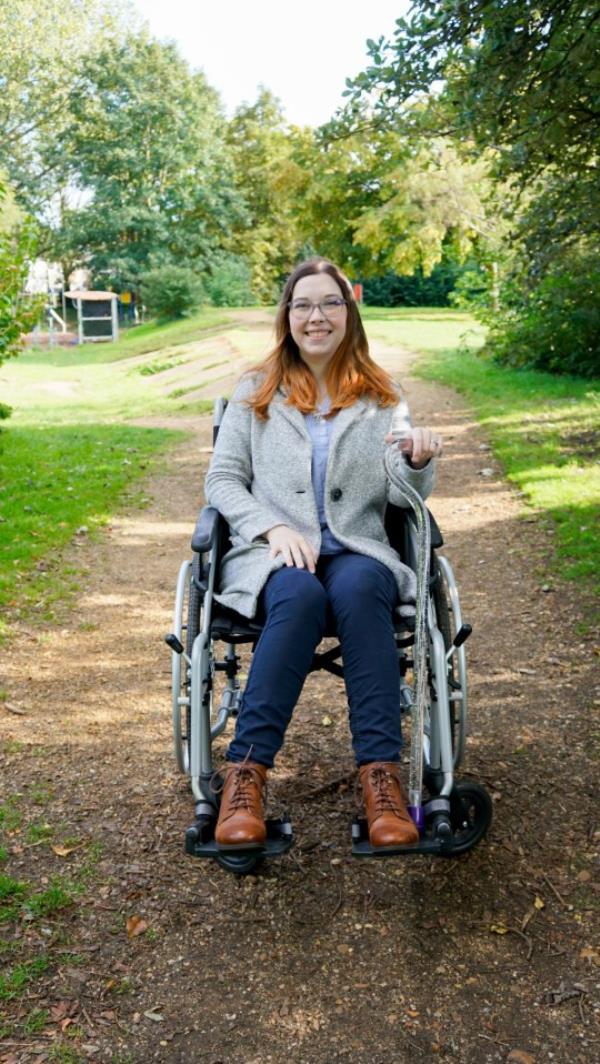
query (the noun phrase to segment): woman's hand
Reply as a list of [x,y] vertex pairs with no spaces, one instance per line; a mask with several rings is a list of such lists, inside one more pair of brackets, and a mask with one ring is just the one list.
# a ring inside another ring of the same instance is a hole
[[284,524],[275,526],[266,532],[265,536],[270,546],[270,556],[275,557],[280,553],[282,556],[287,567],[307,568],[311,573],[315,572],[318,556],[313,546],[300,534]]
[[442,437],[429,428],[410,428],[400,434],[389,433],[385,438],[385,442],[389,444],[397,442],[401,451],[410,460],[413,467],[419,469],[424,467],[431,458],[441,456],[443,450]]
[[391,433],[385,437],[385,442],[389,444],[397,442],[401,451],[410,461],[412,466],[417,469],[423,468],[431,458],[441,456],[443,449],[441,436],[429,428],[409,428],[399,434]]

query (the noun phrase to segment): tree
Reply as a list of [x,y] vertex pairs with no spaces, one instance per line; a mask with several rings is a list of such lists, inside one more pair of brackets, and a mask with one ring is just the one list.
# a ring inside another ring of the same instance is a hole
[[229,250],[247,259],[251,270],[251,285],[256,297],[266,302],[274,301],[278,296],[282,279],[292,268],[298,257],[301,242],[299,232],[302,198],[310,176],[296,158],[295,149],[298,143],[312,143],[312,131],[286,126],[279,100],[266,88],[260,87],[255,103],[238,107],[227,127],[227,142],[235,172],[236,189],[243,198],[247,212],[245,223],[237,228]]
[[58,254],[76,253],[103,282],[125,288],[136,284],[142,272],[172,263],[191,266],[198,272],[207,269],[244,211],[233,185],[231,168],[224,143],[224,121],[218,97],[200,73],[192,73],[173,45],[156,42],[144,32],[126,36],[119,45],[87,56],[82,65],[77,86],[69,93],[67,125],[62,148],[64,182],[84,193],[83,204],[76,209],[66,201],[52,243]]
[[185,267],[172,265],[149,271],[141,276],[140,289],[142,299],[150,314],[161,320],[168,320],[186,317],[204,301],[205,293],[201,280],[193,271]]
[[[596,157],[600,114],[600,76],[597,59],[600,46],[600,10],[586,0],[561,3],[551,0],[416,0],[407,19],[398,19],[393,41],[368,41],[372,65],[349,84],[348,94],[353,113],[366,93],[374,94],[374,113],[379,120],[396,124],[398,119],[420,129],[424,118],[428,130],[470,136],[480,148],[495,147],[505,173],[518,169],[527,179],[553,165],[573,171],[583,169]],[[428,106],[423,110],[405,105],[424,98]]]
[[421,143],[414,153],[383,172],[377,205],[366,207],[354,224],[354,240],[376,253],[380,262],[397,273],[410,274],[419,266],[427,276],[442,259],[444,251],[451,250],[460,262],[472,251],[476,241],[493,239],[493,228],[484,206],[485,198],[490,196],[487,161],[483,157],[476,163],[464,162],[451,144],[437,140],[429,143]]
[[67,4],[60,0],[2,0],[0,7],[0,138],[4,166],[20,202],[38,218],[46,217],[53,195],[60,186],[59,168],[61,146],[67,120],[66,109],[70,93],[77,84],[82,59],[118,37],[132,17],[131,7],[112,0],[74,0]]
[[[345,127],[356,128],[369,101],[369,122],[391,124],[408,139],[445,135],[472,154],[488,152],[492,162],[491,174],[503,188],[503,212],[510,220],[503,273],[497,286],[499,301],[490,345],[500,358],[508,358],[507,335],[520,348],[525,364],[546,365],[546,331],[538,326],[542,319],[563,322],[553,345],[552,368],[595,373],[589,353],[600,309],[593,279],[598,275],[594,247],[600,228],[600,200],[597,167],[597,149],[600,120],[600,74],[597,62],[600,42],[600,12],[595,5],[578,0],[563,5],[552,0],[468,0],[416,1],[408,19],[399,19],[393,41],[369,41],[371,65],[349,85]],[[529,308],[535,307],[537,327],[532,327]],[[574,342],[573,328],[581,330],[581,343]],[[577,286],[577,274],[587,277],[587,283]],[[573,359],[575,350],[583,353],[575,365]]]
[[[8,358],[17,354],[21,346],[23,334],[34,324],[39,312],[39,301],[26,297],[24,291],[30,263],[35,254],[35,227],[16,207],[13,196],[5,181],[0,176],[0,364]],[[0,417],[6,417],[11,410],[0,402]]]

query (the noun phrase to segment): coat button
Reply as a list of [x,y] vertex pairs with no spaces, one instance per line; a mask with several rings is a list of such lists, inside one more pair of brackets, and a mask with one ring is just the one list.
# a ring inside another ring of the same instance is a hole
[[338,487],[333,489],[330,493],[330,498],[334,501],[338,501],[342,496],[342,489]]

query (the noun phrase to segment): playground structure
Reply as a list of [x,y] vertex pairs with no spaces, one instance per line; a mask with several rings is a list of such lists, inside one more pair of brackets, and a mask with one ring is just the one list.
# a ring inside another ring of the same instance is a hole
[[70,298],[75,302],[77,310],[78,332],[78,343],[106,341],[116,341],[119,335],[118,316],[118,295],[110,291],[97,291],[75,290],[65,292],[66,298]]

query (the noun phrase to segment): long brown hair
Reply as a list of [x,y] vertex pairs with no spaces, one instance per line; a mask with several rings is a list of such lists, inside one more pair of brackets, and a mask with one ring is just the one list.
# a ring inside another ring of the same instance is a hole
[[281,387],[287,396],[286,402],[304,413],[311,413],[317,404],[317,389],[315,377],[300,356],[300,351],[290,332],[288,304],[297,283],[302,277],[325,272],[335,280],[347,302],[347,323],[344,338],[327,369],[326,382],[331,401],[331,415],[343,408],[350,406],[359,398],[365,396],[384,406],[395,405],[398,401],[398,395],[392,380],[371,358],[367,339],[349,280],[333,263],[320,257],[301,263],[292,273],[285,284],[275,321],[276,345],[264,361],[249,372],[253,375],[258,372],[263,378],[254,393],[247,401],[259,418],[265,420],[268,416],[268,407],[277,389]]

